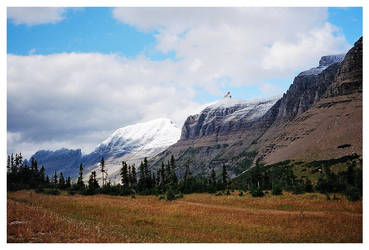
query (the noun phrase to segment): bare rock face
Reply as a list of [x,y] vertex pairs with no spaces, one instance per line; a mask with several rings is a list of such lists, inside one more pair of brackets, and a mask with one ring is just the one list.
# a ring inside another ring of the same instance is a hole
[[[304,160],[329,159],[339,157],[345,155],[355,153],[362,156],[362,38],[360,38],[353,48],[347,53],[342,63],[332,65],[317,75],[315,91],[316,97],[311,106],[305,112],[299,113],[292,119],[287,122],[277,123],[273,124],[262,137],[259,144],[258,157],[266,163],[273,163],[289,159]],[[312,93],[308,88],[304,94],[307,99],[312,100]],[[351,145],[343,150],[339,145]]]
[[336,78],[333,84],[332,84],[327,92],[327,97],[331,97],[341,95],[345,95],[360,92],[362,92],[362,36],[355,44],[355,45],[347,54],[343,62],[340,66],[337,73]]
[[338,68],[340,64],[339,60],[343,58],[341,55],[335,55],[333,56],[326,56],[322,57],[318,67],[313,69],[319,69],[320,72],[309,70],[301,73],[294,79],[293,83],[284,95],[279,103],[278,112],[276,117],[276,121],[290,121],[310,108],[321,98],[334,79]]
[[182,129],[181,140],[197,139],[206,136],[215,135],[219,136],[233,133],[237,133],[241,130],[250,129],[257,120],[262,117],[279,98],[279,97],[263,100],[247,101],[232,99],[227,96],[222,100],[205,108],[201,113],[193,116],[189,116],[185,122]]

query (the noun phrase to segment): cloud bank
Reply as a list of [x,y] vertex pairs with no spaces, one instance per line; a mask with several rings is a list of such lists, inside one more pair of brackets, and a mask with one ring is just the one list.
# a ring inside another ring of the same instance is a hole
[[64,18],[64,13],[66,12],[66,8],[48,7],[8,7],[7,12],[7,16],[13,23],[17,25],[22,24],[29,26],[44,24],[55,23],[62,21]]

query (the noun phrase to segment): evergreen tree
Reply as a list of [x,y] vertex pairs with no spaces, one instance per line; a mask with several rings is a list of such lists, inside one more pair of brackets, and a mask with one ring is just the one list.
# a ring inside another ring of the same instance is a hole
[[160,173],[160,180],[161,186],[162,186],[166,184],[165,173],[165,168],[164,163],[163,161],[161,166]]
[[105,183],[106,174],[105,165],[104,157],[103,156],[100,162],[101,170],[100,168],[102,175],[102,187],[104,187]]
[[89,190],[93,192],[97,190],[99,187],[99,185],[96,178],[96,171],[92,171],[90,175],[89,181],[88,182],[88,186]]
[[225,164],[223,164],[222,171],[222,183],[224,187],[224,188],[228,188],[228,175]]
[[81,162],[79,169],[79,174],[77,182],[77,186],[79,190],[80,190],[84,189],[84,185],[85,187],[83,180],[83,166]]
[[58,182],[57,173],[55,170],[53,177],[53,183],[54,187],[57,187]]
[[45,181],[45,169],[43,165],[40,170],[40,179],[43,184]]
[[60,172],[59,183],[59,187],[60,189],[64,189],[65,187],[65,180],[62,172]]
[[131,183],[133,186],[137,184],[137,177],[136,172],[135,165],[132,165]]
[[140,177],[138,183],[139,186],[142,190],[146,188],[145,181],[146,178],[145,173],[144,165],[142,161],[141,162],[141,163],[139,167],[140,173]]
[[132,172],[131,165],[128,165],[128,182],[131,187],[132,184]]
[[121,180],[122,185],[126,188],[129,186],[129,182],[128,173],[127,163],[123,161],[122,162],[122,167],[120,172]]
[[69,175],[66,180],[65,187],[66,188],[71,188],[71,179]]

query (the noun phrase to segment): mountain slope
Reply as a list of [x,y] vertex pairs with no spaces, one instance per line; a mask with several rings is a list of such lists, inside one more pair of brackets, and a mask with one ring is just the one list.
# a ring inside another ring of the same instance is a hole
[[362,38],[356,42],[354,47],[348,52],[343,61],[337,68],[333,78],[322,97],[308,110],[282,126],[275,125],[265,134],[261,140],[262,145],[258,156],[266,163],[273,163],[287,159],[308,160],[319,160],[335,158],[354,153],[362,156]]
[[32,156],[37,160],[39,164],[46,166],[46,173],[50,175],[55,171],[59,172],[62,171],[65,176],[69,176],[76,177],[78,173],[80,162],[84,165],[86,178],[90,172],[99,168],[98,164],[103,156],[105,159],[105,164],[110,178],[114,181],[119,179],[119,170],[121,166],[121,161],[126,161],[130,164],[137,164],[146,157],[150,158],[164,150],[169,146],[177,141],[180,137],[180,131],[171,120],[165,118],[161,118],[144,123],[140,123],[128,126],[118,129],[104,141],[98,145],[94,151],[86,155],[82,155],[80,149],[74,150],[63,149],[55,151],[48,151],[42,150],[37,152]]
[[110,136],[100,144],[96,148],[93,152],[83,158],[83,162],[87,165],[86,178],[91,171],[99,171],[99,162],[103,156],[105,160],[105,164],[109,177],[112,181],[119,182],[119,173],[121,166],[121,162],[125,161],[129,164],[134,164],[137,166],[145,157],[150,158],[165,150],[169,146],[177,142],[180,136],[180,131],[170,119],[160,118],[144,123],[140,123],[128,126],[118,129]]
[[[183,126],[180,140],[166,150],[155,157],[152,162],[153,169],[157,169],[163,161],[168,161],[172,154],[177,161],[177,166],[183,166],[189,163],[193,174],[201,174],[208,173],[213,168],[219,170],[223,163],[242,160],[240,154],[256,139],[261,136],[265,129],[262,125],[258,124],[258,120],[276,103],[279,97],[275,97],[270,99],[248,101],[233,99],[226,97],[225,98],[207,107],[199,114],[188,117]],[[184,166],[176,170],[180,178],[184,173]]]

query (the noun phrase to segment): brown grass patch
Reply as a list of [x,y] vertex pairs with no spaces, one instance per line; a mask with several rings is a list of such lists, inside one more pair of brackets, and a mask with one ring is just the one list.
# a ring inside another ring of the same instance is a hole
[[349,202],[345,200],[329,201],[319,194],[311,194],[297,195],[285,194],[279,197],[268,195],[262,198],[253,198],[248,195],[240,197],[235,193],[230,196],[216,196],[208,194],[196,194],[186,195],[184,199],[171,202],[161,201],[152,196],[137,196],[136,199],[103,195],[89,196],[71,195],[50,196],[29,191],[21,191],[14,193],[8,193],[8,242],[362,242],[362,202]]

